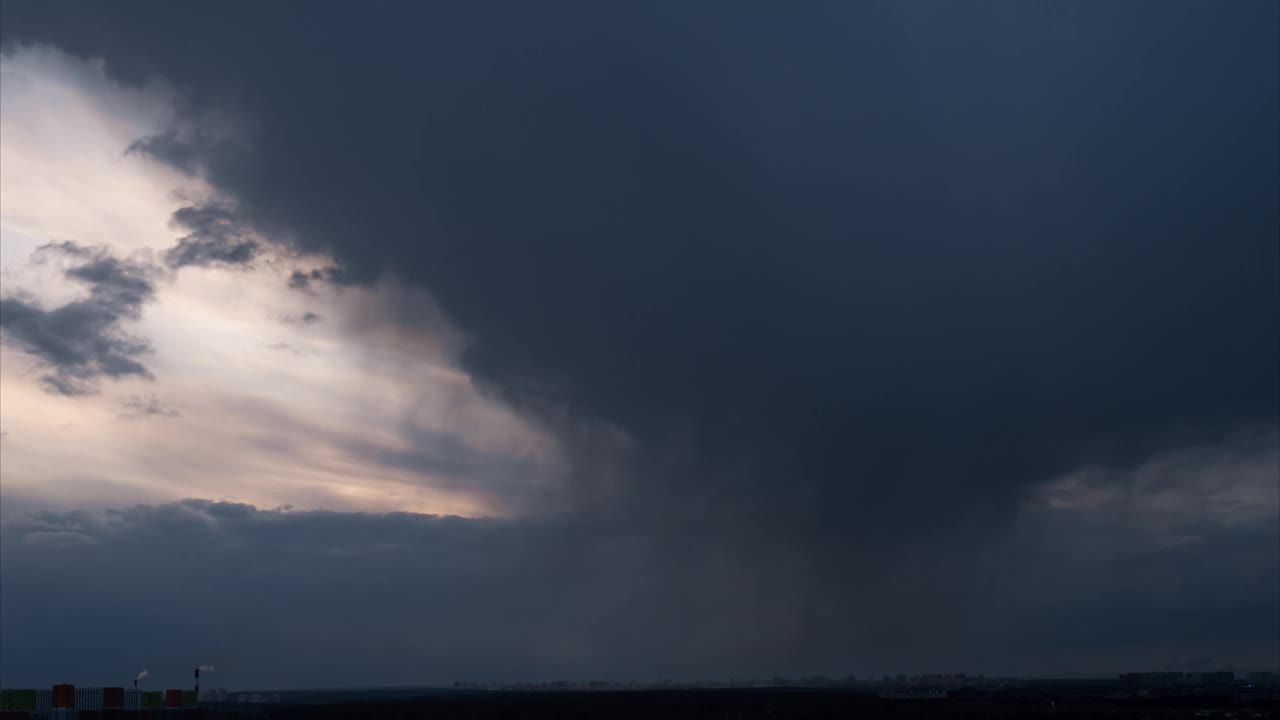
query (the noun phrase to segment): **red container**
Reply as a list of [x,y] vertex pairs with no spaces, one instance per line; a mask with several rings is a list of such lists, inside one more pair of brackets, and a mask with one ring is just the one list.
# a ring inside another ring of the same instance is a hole
[[164,705],[168,708],[178,708],[182,707],[182,689],[167,689],[165,692],[165,700]]
[[71,708],[75,706],[75,689],[74,685],[66,684],[52,686],[52,708]]
[[103,704],[104,708],[121,708],[124,704],[124,687],[107,687],[103,689]]

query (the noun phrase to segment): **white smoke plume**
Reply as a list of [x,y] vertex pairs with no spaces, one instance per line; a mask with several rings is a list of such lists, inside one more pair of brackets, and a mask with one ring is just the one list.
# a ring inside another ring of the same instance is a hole
[[135,681],[141,680],[145,678],[149,675],[148,671],[144,669],[136,675]]
[[200,665],[197,669],[201,671],[214,671],[215,667],[212,665]]

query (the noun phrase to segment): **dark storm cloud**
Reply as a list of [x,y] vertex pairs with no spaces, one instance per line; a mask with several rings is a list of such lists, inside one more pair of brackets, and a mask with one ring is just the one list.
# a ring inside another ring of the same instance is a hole
[[[1062,671],[1049,660],[1059,653],[1084,652],[1097,669],[1162,666],[1172,657],[1212,657],[1247,669],[1274,659],[1276,566],[1266,564],[1268,549],[1277,539],[1274,521],[1229,530],[1198,522],[1204,543],[1165,547],[1131,528],[1121,507],[1087,516],[1044,510],[1066,529],[1110,535],[1116,542],[1099,555],[1062,536],[1044,537],[1027,527],[990,557],[985,602],[964,622],[983,626],[972,647],[943,654],[904,632],[907,648],[887,647],[874,659],[828,635],[807,637],[803,652],[788,651],[782,641],[805,610],[783,586],[743,583],[704,541],[685,544],[674,555],[651,538],[568,517],[552,521],[480,520],[418,515],[260,510],[239,503],[188,502],[93,512],[41,512],[17,517],[0,527],[1,679],[6,686],[48,684],[50,673],[92,684],[129,672],[144,657],[161,683],[178,681],[191,656],[215,660],[228,685],[299,686],[436,683],[462,679],[640,678],[939,670],[963,661],[968,671],[1009,672],[1008,658],[1039,657],[1018,669]],[[956,577],[939,557],[924,557],[927,573],[895,578],[897,602],[881,604],[877,594],[842,608],[829,629],[838,633],[869,614],[887,627],[927,627],[931,632],[955,625]],[[1139,571],[1114,584],[1092,564],[1133,564]],[[772,572],[777,583],[803,581],[804,568],[778,563]],[[947,593],[949,610],[932,613],[924,593]],[[77,636],[78,651],[68,656],[49,637]],[[1160,646],[1137,657],[1123,654],[1134,643]],[[1243,564],[1254,572],[1241,576],[1230,565]],[[1205,581],[1178,583],[1190,571]],[[781,557],[762,555],[756,562],[778,562]],[[1139,607],[1141,622],[1125,623]]]
[[152,374],[141,361],[152,349],[147,341],[124,332],[120,322],[139,319],[143,305],[153,298],[155,268],[139,261],[116,258],[103,248],[88,248],[72,242],[43,245],[37,252],[37,261],[58,257],[71,263],[64,271],[65,277],[89,287],[88,296],[48,310],[27,295],[17,294],[0,298],[0,338],[8,345],[29,355],[52,371],[40,379],[51,392],[67,395],[82,395],[96,392],[98,379],[135,376],[151,380]]
[[192,231],[164,253],[164,259],[169,266],[175,269],[190,265],[207,266],[215,264],[230,265],[249,265],[259,251],[258,243],[248,236],[246,227],[232,208],[213,204],[183,207],[173,213],[172,224]]
[[[982,3],[706,4],[687,9],[564,2],[551,6],[435,3],[355,15],[343,4],[312,4],[304,23],[285,5],[136,3],[127,14],[109,6],[5,2],[3,33],[106,58],[108,70],[131,82],[158,71],[190,91],[188,120],[229,101],[252,118],[252,134],[236,145],[165,135],[143,141],[147,154],[204,176],[234,200],[244,223],[287,229],[303,250],[333,254],[346,282],[364,283],[389,272],[427,288],[470,341],[464,364],[477,382],[558,430],[575,462],[576,499],[596,517],[670,548],[706,547],[690,565],[744,569],[733,580],[748,588],[788,563],[807,570],[780,605],[810,608],[776,632],[799,646],[841,617],[841,603],[890,578],[931,547],[965,556],[1007,532],[1024,497],[1053,476],[1098,464],[1123,469],[1158,452],[1215,439],[1235,427],[1277,423],[1280,355],[1280,44],[1276,3]],[[632,441],[601,454],[595,422],[621,429]],[[296,288],[328,278],[298,271]],[[190,27],[219,42],[188,42]],[[871,589],[888,606],[905,597]]]
[[[23,654],[47,644],[38,640],[52,623],[112,618],[74,658],[58,658],[59,671],[92,678],[146,658],[161,683],[165,667],[187,667],[185,652],[215,659],[228,683],[331,684],[448,682],[456,674],[540,672],[532,658],[547,657],[546,671],[581,662],[587,646],[583,628],[571,628],[570,614],[590,607],[591,599],[560,592],[547,576],[549,569],[521,550],[525,540],[547,533],[535,527],[446,517],[344,513],[260,511],[244,505],[194,502],[103,513],[44,513],[3,527],[3,667],[5,685],[44,682],[47,660],[19,661]],[[72,588],[81,576],[97,578],[104,591],[96,600]],[[449,666],[432,669],[408,658],[449,657]],[[41,568],[48,561],[70,564],[52,573]],[[185,639],[177,644],[160,639],[171,632]],[[402,639],[393,646],[386,643],[389,631]],[[130,582],[114,582],[127,567]],[[118,644],[129,633],[140,641]]]

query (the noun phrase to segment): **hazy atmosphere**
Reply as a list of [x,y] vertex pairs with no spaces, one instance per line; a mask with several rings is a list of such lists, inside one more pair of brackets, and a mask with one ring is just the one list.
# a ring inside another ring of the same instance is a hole
[[0,11],[0,685],[123,684],[146,667],[157,685],[188,683],[193,665],[214,664],[220,687],[289,688],[522,680],[959,672],[1058,676],[1160,669],[1280,670],[1280,3],[1263,1],[654,3],[4,2]]

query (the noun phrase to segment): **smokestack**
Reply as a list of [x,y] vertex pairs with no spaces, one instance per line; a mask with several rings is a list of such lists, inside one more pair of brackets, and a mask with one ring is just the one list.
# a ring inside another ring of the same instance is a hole
[[147,670],[144,669],[137,674],[133,682],[134,689],[138,689],[138,684],[140,680],[146,678],[149,674]]
[[194,669],[196,703],[199,703],[199,689],[200,685],[199,680],[201,670],[213,671],[215,666],[209,665],[200,665]]

